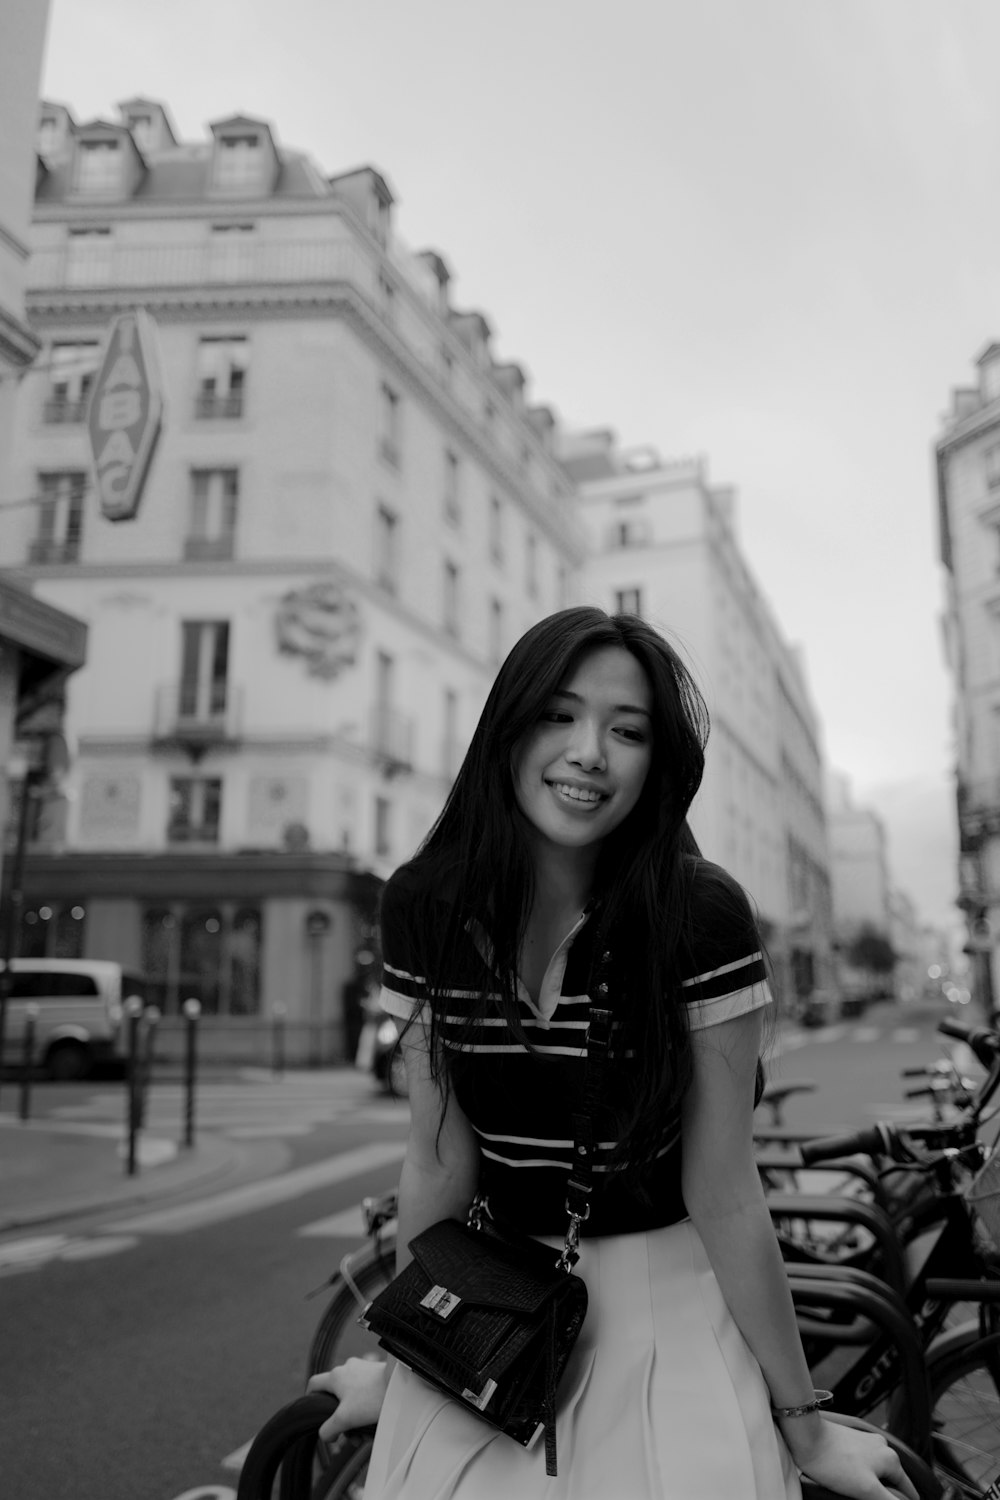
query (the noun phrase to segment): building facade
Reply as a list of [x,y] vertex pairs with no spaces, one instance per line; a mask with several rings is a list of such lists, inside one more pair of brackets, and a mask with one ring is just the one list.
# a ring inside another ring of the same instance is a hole
[[810,699],[801,656],[787,644],[740,548],[734,525],[735,498],[731,489],[710,484],[702,459],[664,462],[653,449],[622,451],[610,430],[562,436],[562,450],[567,470],[577,483],[577,509],[589,546],[581,590],[588,600],[609,609],[637,611],[663,631],[679,649],[706,697],[712,720],[704,783],[692,809],[692,827],[704,853],[732,871],[757,902],[786,1010],[795,1013],[831,988],[831,897],[819,721]]
[[[12,457],[20,388],[28,381],[41,344],[28,322],[25,303],[32,197],[37,167],[36,149],[37,83],[41,67],[48,8],[46,0],[10,0],[3,10],[4,45],[0,52],[0,217],[0,517],[14,517],[28,496]],[[86,629],[82,622],[32,596],[27,579],[13,570],[20,558],[0,545],[0,834],[7,830],[7,839],[0,838],[0,868],[6,854],[17,854],[18,833],[21,828],[20,805],[29,771],[41,792],[38,760],[62,729],[62,703],[65,680],[86,658]],[[7,909],[0,910],[0,944],[5,952],[8,938]],[[24,832],[33,831],[41,819],[25,817]],[[18,735],[31,733],[33,743],[18,745]],[[39,810],[28,804],[25,815]],[[52,813],[50,796],[45,815]]]
[[953,684],[960,861],[958,902],[966,916],[976,1002],[987,1017],[995,1016],[1000,995],[998,948],[1000,941],[1000,344],[991,343],[977,361],[977,383],[952,392],[952,406],[936,445],[939,553],[945,572],[944,634],[946,658]]
[[[529,404],[524,369],[495,359],[487,317],[452,306],[449,269],[439,252],[410,253],[394,231],[392,190],[372,166],[326,178],[304,154],[283,148],[267,121],[242,116],[215,122],[203,142],[180,142],[162,104],[139,98],[119,106],[119,119],[78,124],[64,106],[43,102],[27,308],[45,372],[21,390],[15,465],[18,485],[38,501],[0,520],[0,549],[31,578],[37,595],[89,622],[90,661],[71,686],[69,712],[75,754],[64,848],[31,861],[35,942],[52,947],[52,921],[70,904],[87,912],[79,939],[86,953],[136,963],[156,980],[168,1017],[189,994],[198,998],[228,1048],[259,1048],[262,1027],[283,1016],[289,1046],[328,1059],[349,1051],[378,881],[412,852],[439,812],[500,660],[526,626],[570,600],[580,551],[552,412]],[[135,519],[109,520],[92,479],[86,421],[90,389],[111,319],[141,306],[157,327],[166,418]]]

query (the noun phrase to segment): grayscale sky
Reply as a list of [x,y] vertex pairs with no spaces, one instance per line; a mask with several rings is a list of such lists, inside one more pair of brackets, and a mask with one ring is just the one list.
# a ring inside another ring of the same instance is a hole
[[940,645],[941,571],[937,556],[931,450],[952,385],[971,382],[974,359],[999,331],[1000,195],[998,188],[1000,9],[992,0],[228,0],[53,0],[42,91],[85,121],[140,93],[165,101],[181,137],[204,139],[208,122],[239,110],[269,119],[280,143],[307,150],[328,175],[367,162],[383,171],[397,197],[397,228],[410,246],[439,248],[455,272],[455,303],[485,310],[494,327],[497,354],[526,365],[533,400],[551,403],[567,426],[612,426],[625,444],[654,444],[665,455],[707,454],[712,480],[737,486],[741,542],[789,640],[802,644],[830,764],[850,776],[856,800],[875,806],[887,823],[894,876],[930,921],[954,918],[955,846],[950,693]]

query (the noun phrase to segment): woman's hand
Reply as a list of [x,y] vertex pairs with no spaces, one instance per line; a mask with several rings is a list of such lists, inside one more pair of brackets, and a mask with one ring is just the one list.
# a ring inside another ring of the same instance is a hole
[[389,1366],[387,1362],[351,1357],[343,1363],[322,1374],[312,1376],[307,1383],[307,1392],[329,1392],[338,1398],[338,1408],[319,1429],[319,1437],[326,1441],[331,1441],[346,1431],[377,1424],[388,1382]]
[[817,1425],[810,1424],[809,1437],[800,1437],[793,1431],[797,1418],[782,1424],[782,1431],[797,1466],[806,1477],[854,1500],[893,1500],[896,1495],[906,1496],[906,1500],[918,1500],[917,1493],[904,1471],[898,1456],[886,1441],[878,1434],[823,1419]]

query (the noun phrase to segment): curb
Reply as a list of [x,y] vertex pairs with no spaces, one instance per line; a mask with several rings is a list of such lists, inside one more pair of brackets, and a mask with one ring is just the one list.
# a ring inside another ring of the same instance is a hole
[[[170,1162],[150,1167],[147,1172],[100,1190],[0,1212],[0,1235],[68,1220],[128,1209],[154,1201],[161,1202],[231,1176],[264,1177],[281,1168],[286,1154],[284,1146],[274,1149],[273,1143],[253,1143],[253,1148],[218,1136],[206,1136],[193,1149],[194,1160],[177,1156]],[[161,1174],[170,1174],[170,1181],[165,1181]]]

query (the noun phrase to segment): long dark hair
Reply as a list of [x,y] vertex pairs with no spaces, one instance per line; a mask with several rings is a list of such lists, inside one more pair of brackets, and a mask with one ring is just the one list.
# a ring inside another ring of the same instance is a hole
[[563,610],[536,623],[513,647],[496,677],[466,755],[441,814],[406,870],[418,907],[413,925],[423,951],[418,955],[432,995],[432,1055],[444,1087],[449,1087],[437,1030],[445,1009],[433,986],[449,972],[447,957],[471,915],[487,928],[496,960],[490,994],[498,993],[509,1025],[523,1040],[516,995],[518,957],[534,896],[534,868],[515,796],[513,767],[525,736],[536,726],[552,695],[586,654],[601,648],[622,647],[638,661],[650,686],[652,755],[639,802],[600,847],[594,883],[599,944],[611,941],[616,998],[625,1028],[623,1040],[636,1059],[628,1103],[620,1120],[620,1159],[634,1168],[651,1158],[661,1140],[664,1117],[678,1103],[690,1080],[690,1044],[679,990],[678,949],[690,936],[690,890],[699,853],[686,818],[702,777],[709,719],[704,699],[676,650],[640,617],[583,606]]

